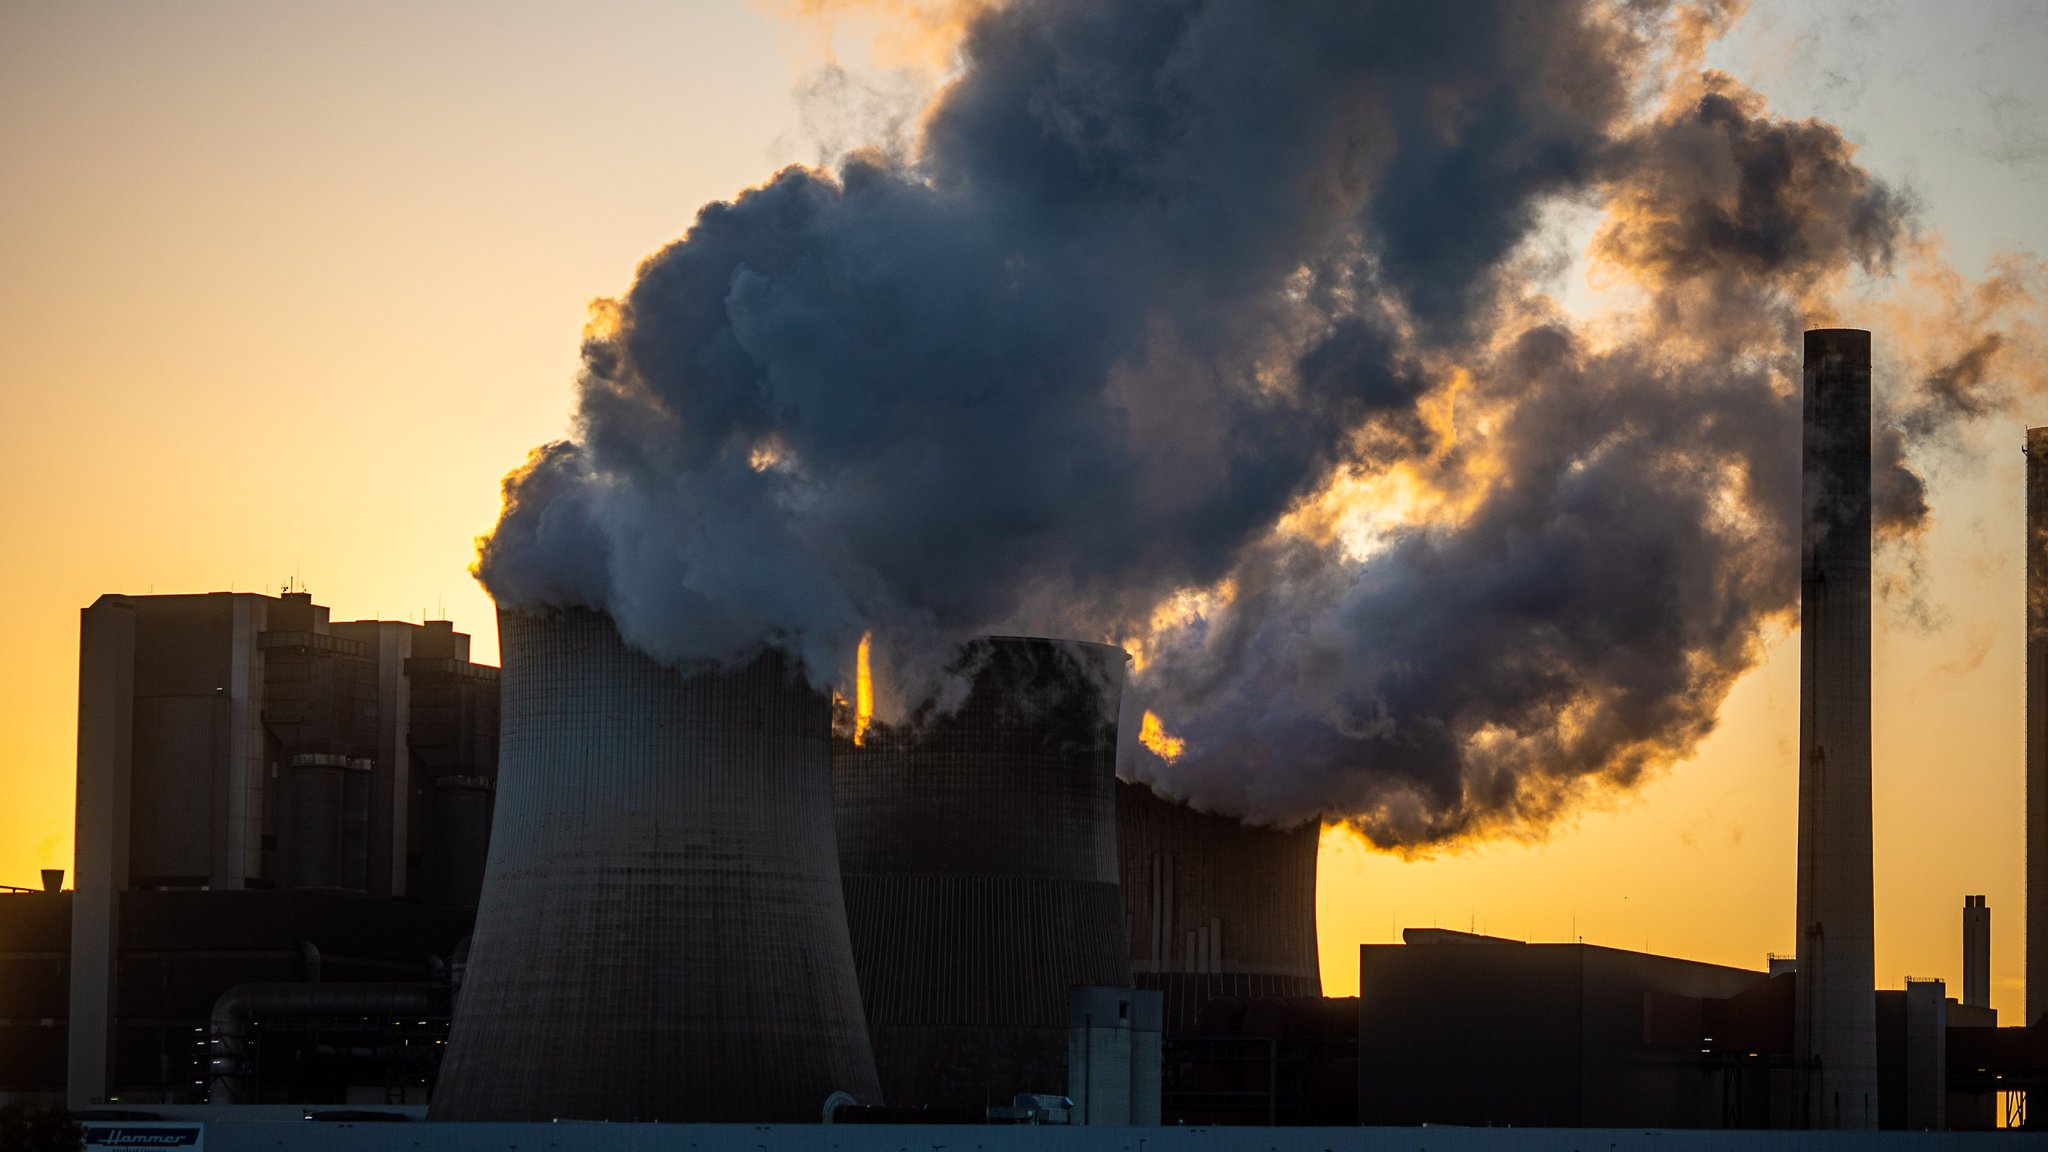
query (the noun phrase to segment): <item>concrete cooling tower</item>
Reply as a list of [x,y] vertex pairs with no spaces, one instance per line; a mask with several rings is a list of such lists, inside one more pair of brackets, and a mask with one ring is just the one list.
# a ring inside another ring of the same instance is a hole
[[1129,926],[1130,961],[1139,987],[1164,991],[1167,1033],[1191,1032],[1204,1002],[1231,995],[1247,1004],[1266,996],[1314,998],[1321,995],[1316,918],[1316,880],[1320,827],[1314,822],[1287,829],[1251,827],[1229,816],[1206,814],[1156,795],[1147,785],[1120,782],[1116,785],[1119,864]]
[[966,696],[955,711],[921,708],[901,725],[871,727],[861,744],[839,741],[834,752],[835,797],[849,923],[884,1096],[891,1104],[1004,1105],[1018,1092],[1064,1093],[1069,987],[1130,985],[1126,930],[1117,872],[1114,776],[1118,708],[1127,656],[1115,646],[1001,636],[976,640],[961,651]]
[[429,1115],[435,1120],[814,1121],[834,1090],[874,1103],[879,1097],[845,922],[831,814],[829,704],[772,653],[739,670],[685,674],[625,646],[609,617],[585,611],[540,612],[500,612],[503,728],[497,800],[479,914],[449,1047]]

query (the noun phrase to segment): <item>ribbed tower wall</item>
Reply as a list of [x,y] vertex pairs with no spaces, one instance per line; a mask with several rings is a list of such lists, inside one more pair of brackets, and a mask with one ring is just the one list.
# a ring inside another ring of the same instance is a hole
[[1802,1112],[1806,1127],[1872,1129],[1878,1118],[1874,961],[1871,798],[1871,634],[1870,333],[1861,330],[1823,329],[1804,334],[1801,617],[1801,738],[1797,912],[1798,1001],[1795,1016],[1795,1054],[1803,1090]]
[[1167,1033],[1191,1032],[1202,1004],[1218,996],[1235,996],[1249,1003],[1261,996],[1316,997],[1321,995],[1316,916],[1316,884],[1320,826],[1313,822],[1283,829],[1250,826],[1230,816],[1204,813],[1157,795],[1147,786],[1119,781],[1116,787],[1120,874],[1128,921],[1131,963],[1138,986],[1164,990]]
[[2026,641],[2025,646],[2026,889],[2024,919],[2024,1024],[2034,1025],[2048,1012],[2048,427],[2027,430],[2026,497]]
[[1068,991],[1072,985],[1130,986],[1124,910],[1117,873],[1114,771],[1118,709],[1126,655],[1111,646],[1029,638],[987,638],[966,645],[959,665],[968,677],[964,701],[950,713],[930,709],[899,726],[875,725],[860,745],[838,742],[834,758],[838,825],[849,922],[884,1097],[892,1104],[1006,1105],[1018,1091],[1064,1093]]
[[501,611],[503,718],[499,786],[479,914],[447,1054],[429,1114],[434,1120],[548,1120],[791,1122],[816,1120],[833,1090],[879,1099],[844,916],[832,820],[828,704],[772,653],[741,669],[690,675],[661,665],[624,644],[609,618],[595,613]]

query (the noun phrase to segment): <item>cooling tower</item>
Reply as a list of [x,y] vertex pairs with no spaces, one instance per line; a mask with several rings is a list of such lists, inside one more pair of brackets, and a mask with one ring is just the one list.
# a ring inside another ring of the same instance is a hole
[[771,653],[742,670],[684,674],[626,647],[608,617],[582,610],[541,614],[501,609],[502,719],[499,783],[481,902],[449,1046],[429,1115],[435,1120],[814,1121],[835,1089],[872,1103],[878,1096],[846,928],[832,824],[828,704]]
[[952,712],[926,707],[901,726],[875,725],[860,746],[839,742],[834,755],[837,814],[849,922],[884,1097],[893,1104],[1005,1105],[1019,1092],[1064,1093],[1068,995],[1070,986],[1130,986],[1124,911],[1117,876],[1114,780],[1117,716],[1126,656],[1118,647],[1005,636],[977,640],[964,647],[959,665],[966,677],[964,701]]
[[2024,941],[2024,1024],[2031,1026],[2048,1014],[2048,428],[2034,428],[2027,431],[2026,498],[2026,739],[2026,881]]
[[1235,996],[1249,1004],[1261,997],[1320,997],[1316,916],[1316,881],[1320,826],[1313,822],[1282,830],[1250,826],[1228,816],[1206,814],[1156,795],[1148,786],[1119,782],[1116,787],[1119,867],[1129,929],[1129,959],[1139,987],[1164,991],[1166,1033],[1191,1032],[1202,1005],[1217,996]]
[[1871,636],[1870,333],[1861,330],[1829,329],[1805,333],[1803,434],[1801,616],[1801,719],[1797,915],[1798,1000],[1795,1015],[1795,1048],[1805,1125],[1816,1128],[1875,1128],[1878,1116],[1873,925],[1870,720]]

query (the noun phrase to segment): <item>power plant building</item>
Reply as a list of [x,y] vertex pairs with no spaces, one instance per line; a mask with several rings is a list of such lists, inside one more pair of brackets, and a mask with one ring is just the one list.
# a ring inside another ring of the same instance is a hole
[[[897,719],[835,728],[831,701],[772,646],[741,666],[668,666],[629,645],[609,615],[584,609],[501,608],[503,671],[478,665],[450,622],[335,621],[305,593],[102,597],[81,613],[76,890],[0,890],[0,1104],[62,1104],[145,1120],[134,1108],[256,1104],[399,1108],[432,1121],[750,1124],[901,1124],[1302,1125],[1659,1129],[1991,1129],[2023,1095],[2048,1096],[2048,1027],[1999,1028],[1991,1004],[1990,913],[1984,896],[1964,897],[1959,1000],[1937,979],[1875,988],[1871,802],[1871,340],[1867,331],[1806,332],[1803,393],[1797,953],[1755,970],[1577,943],[1530,943],[1431,928],[1359,950],[1359,997],[1322,997],[1315,898],[1320,827],[1265,828],[1197,810],[1114,776],[1127,655],[1109,644],[983,636],[958,649],[945,685]],[[2026,1025],[2048,1011],[2048,427],[2028,431]],[[502,1138],[481,1129],[421,1131],[420,1145]],[[604,1140],[562,1123],[548,1141]],[[933,1148],[969,1137],[931,1130]]]
[[1794,1051],[1803,1100],[1800,1115],[1806,1128],[1875,1128],[1879,1114],[1875,1003],[1873,860],[1871,809],[1871,478],[1870,333],[1851,329],[1819,329],[1805,333],[1803,420],[1801,608],[1801,733],[1796,914],[1798,990]]
[[1250,826],[1230,816],[1205,813],[1156,795],[1148,785],[1119,781],[1116,786],[1119,871],[1128,922],[1131,966],[1138,986],[1164,991],[1167,1031],[1192,1032],[1203,1003],[1227,995],[1248,1004],[1262,996],[1301,998],[1322,995],[1316,923],[1316,883],[1320,828],[1313,822],[1285,829]]
[[1361,945],[1359,1045],[1359,1123],[1370,1125],[1435,1124],[1532,1127],[1770,1127],[1771,1069],[1790,1048],[1790,977],[1576,943],[1534,944],[1436,929],[1407,929],[1402,945]]
[[769,651],[745,668],[683,671],[664,666],[625,643],[610,618],[593,611],[500,611],[504,699],[500,789],[480,911],[446,1057],[429,1115],[436,1120],[574,1120],[700,1122],[815,1122],[835,1091],[872,1103],[878,1094],[848,937],[833,830],[829,703],[776,653]]
[[[337,623],[304,592],[101,597],[81,616],[76,883],[68,902],[65,1072],[69,1102],[205,1100],[210,1094],[209,1020],[216,999],[239,982],[430,982],[431,957],[449,955],[468,929],[487,840],[496,765],[497,670],[469,662],[468,638],[446,621]],[[267,1090],[284,1098],[338,1098],[356,1080],[402,1092],[382,1070],[288,1060],[274,1065]],[[467,809],[434,806],[431,798],[452,779],[475,800]],[[283,1059],[297,1049],[282,1041],[269,1047]]]
[[951,712],[927,705],[898,725],[875,724],[858,744],[841,739],[834,754],[835,802],[850,929],[884,1097],[890,1103],[974,1108],[1006,1104],[1017,1094],[1065,1091],[1069,989],[1077,986],[1130,987],[1129,935],[1118,877],[1115,760],[1118,709],[1127,655],[1110,645],[997,636],[966,644],[955,667],[965,679],[964,700]]
[[[1362,945],[1358,1085],[1360,1122],[1369,1125],[1434,1124],[1554,1128],[1751,1129],[1801,1127],[1806,1090],[1793,1050],[1799,974],[1745,969],[1578,943],[1530,943],[1438,929],[1407,929],[1402,945]],[[1932,979],[1873,993],[1874,1065],[1881,1103],[1870,1127],[1916,1131],[1991,1127],[1990,1097],[1973,1089],[1975,1070],[1952,1075],[1949,1053],[1997,1047],[1968,1042],[1997,1032],[1986,1010],[1967,1009],[1946,998],[1944,982]],[[1994,1054],[1986,1063],[2010,1070],[2016,1061]]]

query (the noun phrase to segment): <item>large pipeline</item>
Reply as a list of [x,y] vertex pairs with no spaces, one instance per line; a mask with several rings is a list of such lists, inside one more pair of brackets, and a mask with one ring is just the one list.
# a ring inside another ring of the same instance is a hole
[[290,1016],[371,1016],[422,1017],[435,1010],[434,987],[425,983],[365,983],[343,984],[292,983],[288,984],[245,984],[232,986],[217,999],[211,1014],[209,1104],[249,1104],[248,1083],[254,1071],[247,1048],[249,1022],[267,1014]]

